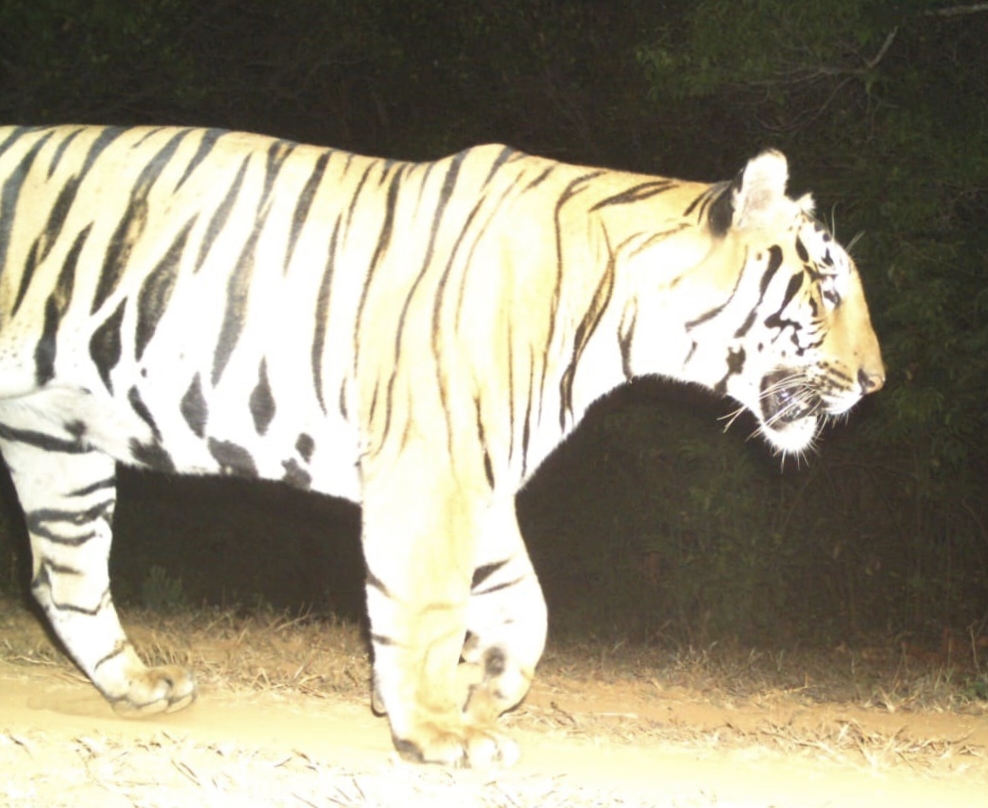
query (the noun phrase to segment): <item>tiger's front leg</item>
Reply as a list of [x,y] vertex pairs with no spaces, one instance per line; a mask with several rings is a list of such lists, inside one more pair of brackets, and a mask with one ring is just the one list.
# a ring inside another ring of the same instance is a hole
[[464,707],[473,720],[495,719],[518,704],[528,692],[544,648],[547,628],[547,611],[544,597],[518,527],[514,505],[515,497],[511,496],[490,509],[485,520],[472,581],[467,620],[468,631],[459,672],[466,688]]
[[436,458],[406,446],[398,460],[384,469],[364,469],[363,544],[367,570],[367,596],[374,656],[374,706],[387,713],[395,746],[406,759],[455,766],[484,766],[496,763],[510,765],[518,758],[517,745],[496,730],[496,712],[464,709],[465,694],[458,670],[466,633],[476,555],[485,504],[483,488],[469,489],[451,473],[436,472]]

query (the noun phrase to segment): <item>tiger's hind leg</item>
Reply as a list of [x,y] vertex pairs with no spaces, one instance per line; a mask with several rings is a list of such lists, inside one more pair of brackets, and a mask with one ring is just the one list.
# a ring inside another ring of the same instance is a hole
[[108,564],[115,499],[115,463],[113,458],[76,440],[52,436],[30,429],[19,429],[4,425],[0,446],[24,511],[33,557],[32,591],[68,652],[120,715],[142,715],[179,710],[195,700],[195,684],[188,671],[172,666],[148,668],[138,657],[121,626],[110,593]]

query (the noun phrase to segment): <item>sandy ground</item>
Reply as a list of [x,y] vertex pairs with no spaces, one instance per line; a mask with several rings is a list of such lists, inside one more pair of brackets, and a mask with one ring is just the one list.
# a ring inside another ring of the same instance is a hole
[[[386,722],[373,716],[365,700],[354,694],[329,698],[270,687],[233,689],[206,683],[195,706],[180,714],[136,720],[119,719],[84,679],[63,663],[10,655],[0,666],[0,806],[269,806],[606,806],[740,806],[786,808],[801,806],[974,806],[988,804],[988,715],[950,712],[883,711],[839,704],[810,705],[784,696],[755,704],[710,703],[639,679],[577,680],[557,672],[538,684],[523,708],[505,722],[522,746],[522,761],[511,771],[454,772],[402,763],[393,754]],[[661,728],[684,730],[670,741]],[[0,646],[4,645],[9,625],[0,624]]]

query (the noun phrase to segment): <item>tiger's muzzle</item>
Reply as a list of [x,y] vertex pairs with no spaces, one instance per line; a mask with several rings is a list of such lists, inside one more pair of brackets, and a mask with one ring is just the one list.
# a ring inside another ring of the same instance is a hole
[[760,410],[763,423],[771,429],[782,430],[787,426],[807,418],[815,418],[826,411],[826,405],[817,391],[809,384],[803,372],[787,369],[778,369],[763,376],[760,387]]

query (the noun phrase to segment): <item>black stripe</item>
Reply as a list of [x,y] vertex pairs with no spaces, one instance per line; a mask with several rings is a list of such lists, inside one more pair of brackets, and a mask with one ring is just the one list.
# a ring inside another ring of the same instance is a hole
[[315,448],[315,443],[312,437],[305,433],[301,433],[298,437],[295,444],[295,449],[306,463],[310,462]]
[[424,168],[422,177],[417,179],[418,192],[416,198],[416,205],[421,207],[426,199],[427,193],[431,188],[429,181],[431,175],[436,167],[441,162],[429,162],[413,165],[409,173],[410,175]]
[[203,394],[200,374],[196,373],[186,392],[183,396],[180,403],[180,412],[193,433],[199,438],[203,438],[205,434],[205,426],[208,415],[208,405]]
[[508,456],[507,462],[509,469],[514,456],[515,440],[515,401],[514,378],[514,350],[513,341],[514,337],[511,318],[508,318],[506,324],[507,331],[505,343],[507,350],[507,384],[509,428],[508,437],[509,435]]
[[58,452],[70,454],[83,454],[91,451],[91,447],[77,439],[70,441],[32,430],[19,429],[0,423],[0,439],[17,442],[50,452]]
[[[28,528],[32,535],[45,540],[53,544],[66,547],[80,547],[97,537],[97,532],[93,530],[81,535],[73,537],[63,537],[53,533],[49,528],[38,525],[38,526]],[[32,583],[32,587],[39,585],[40,581],[37,579]]]
[[87,425],[84,421],[77,419],[63,422],[63,428],[74,438],[81,441],[82,438],[86,433],[88,429]]
[[716,195],[710,203],[707,215],[711,233],[716,237],[724,237],[732,226],[735,212],[733,195],[730,184],[724,183],[719,186],[715,186],[712,190]]
[[137,294],[137,318],[135,338],[135,354],[137,361],[141,359],[148,344],[154,335],[161,318],[168,306],[177,278],[181,259],[184,252],[189,234],[198,216],[193,215],[178,234],[158,263],[145,278]]
[[[557,200],[554,209],[555,240],[556,254],[556,275],[550,300],[551,306],[549,314],[549,329],[545,345],[546,355],[551,347],[556,330],[561,286],[564,269],[563,264],[563,227],[561,221],[561,213],[564,206],[573,198],[587,189],[587,183],[604,172],[598,171],[581,175],[570,182]],[[548,356],[544,355],[539,382],[539,415],[541,420],[541,408],[545,395],[545,385],[548,366]]]
[[56,287],[62,311],[68,308],[73,290],[76,271],[80,255],[91,233],[93,225],[90,223],[80,231],[68,252],[62,266]]
[[[98,660],[94,666],[94,672],[99,670],[101,666],[111,661],[126,652],[127,649],[133,646],[127,639],[117,641],[110,653]],[[128,699],[126,695],[116,700],[121,701]]]
[[217,385],[242,333],[245,322],[248,303],[248,290],[255,266],[255,249],[264,225],[262,221],[255,223],[228,279],[226,291],[226,304],[223,320],[217,342],[211,377],[212,387]]
[[254,423],[255,429],[259,435],[264,435],[275,415],[276,407],[268,378],[266,367],[266,359],[262,357],[258,372],[258,380],[249,398],[249,407]]
[[11,128],[10,133],[6,139],[0,145],[0,158],[5,152],[19,141],[23,135],[38,131],[39,127],[16,126]]
[[766,269],[760,280],[759,289],[759,297],[751,313],[735,334],[741,336],[748,331],[755,314],[756,315],[762,304],[769,285],[774,276],[780,267],[782,262],[782,253],[780,248],[774,246],[769,248],[769,257]]
[[556,167],[555,165],[548,165],[543,171],[527,184],[525,186],[521,191],[525,192],[529,191],[537,187],[550,176]]
[[47,178],[49,179],[53,176],[66,152],[75,139],[85,131],[86,127],[79,127],[63,138],[57,147],[48,168]]
[[133,247],[141,237],[147,224],[148,210],[148,197],[153,186],[168,164],[189,130],[185,129],[175,133],[161,149],[149,160],[140,173],[135,183],[126,209],[116,229],[110,239],[96,287],[90,311],[94,313],[99,310],[106,300],[115,290],[128,264]]
[[259,202],[259,208],[263,208],[270,202],[269,198],[278,176],[286,160],[297,147],[297,144],[284,140],[277,140],[268,148],[263,189]]
[[683,363],[684,370],[695,354],[698,344],[695,340],[691,341],[691,345],[686,357]]
[[76,197],[80,183],[80,177],[73,177],[68,180],[61,190],[52,208],[43,232],[44,248],[38,260],[43,261],[47,256],[60,235],[69,211]]
[[39,261],[38,254],[41,248],[40,243],[40,236],[34,240],[31,246],[26,257],[18,289],[11,310],[11,317],[16,316],[33,279],[36,268]]
[[312,369],[315,392],[319,405],[325,415],[326,409],[322,386],[322,363],[328,324],[328,316],[337,250],[338,238],[343,216],[339,216],[336,221],[328,248],[328,253],[325,267],[317,296],[311,358]]
[[572,415],[572,387],[577,366],[584,350],[597,327],[611,299],[614,285],[615,258],[605,231],[604,237],[608,252],[608,262],[589,307],[585,313],[575,332],[573,348],[570,361],[562,376],[560,383],[560,428],[565,431],[566,425],[565,421],[567,410]]
[[[129,130],[127,127],[104,127],[97,138],[91,144],[77,176],[82,180],[86,177],[97,159],[112,143]],[[61,145],[54,158],[56,162],[61,156]],[[66,140],[71,140],[78,133],[74,133]],[[55,166],[53,162],[52,171]]]
[[[165,130],[166,127],[159,125],[158,126],[148,127],[143,127],[144,132],[141,136],[130,148],[135,150],[141,147],[151,138],[158,133]],[[136,130],[142,129],[142,127],[132,127]],[[186,132],[191,130],[186,129]]]
[[34,356],[36,385],[41,388],[54,377],[54,365],[57,348],[56,336],[61,317],[55,292],[46,300],[43,321],[42,333],[35,347]]
[[171,457],[161,444],[157,440],[145,444],[133,437],[129,443],[129,449],[134,463],[156,470],[164,472],[175,472],[175,466]]
[[351,197],[347,212],[346,227],[348,232],[351,225],[359,197],[365,185],[370,174],[377,166],[377,161],[372,161],[366,167]]
[[735,331],[734,336],[737,339],[743,338],[748,332],[755,321],[758,311],[757,306],[751,310],[745,320],[739,328]]
[[292,258],[297,240],[304,225],[308,218],[315,194],[322,180],[331,153],[327,150],[317,160],[310,176],[297,199],[286,249],[283,269],[286,273]]
[[[354,329],[354,345],[360,345],[359,337],[362,318],[370,285],[378,264],[385,253],[390,242],[393,226],[396,203],[402,177],[402,171],[398,170],[391,181],[386,200],[385,214],[372,258],[368,266],[356,315]],[[354,358],[354,369],[356,372],[358,359],[360,352],[356,350]],[[356,202],[356,194],[351,203],[350,215],[352,219],[353,207]],[[361,181],[361,186],[367,176],[366,172]]]
[[463,242],[469,231],[473,240],[466,258],[463,262],[464,269],[458,288],[454,331],[459,331],[461,313],[467,273],[472,265],[474,252],[486,231],[491,219],[496,216],[500,201],[495,206],[486,224],[474,228],[473,222],[481,208],[487,200],[482,196],[472,209],[461,227],[456,240],[446,260],[446,265],[438,282],[433,305],[432,330],[432,352],[437,358],[440,352],[439,348],[441,333],[441,313],[447,297],[446,288],[456,258],[460,251]]
[[510,581],[498,584],[482,591],[472,590],[471,595],[472,597],[488,595],[500,591],[513,587],[517,585],[524,580],[526,576],[521,576]]
[[748,260],[747,250],[745,254],[742,258],[742,266],[736,277],[734,286],[726,300],[721,304],[705,312],[698,317],[690,321],[685,324],[685,330],[689,331],[699,325],[712,319],[722,312],[734,299],[745,273],[744,270]]
[[[17,203],[23,186],[38,154],[54,134],[49,132],[38,140],[24,156],[18,165],[8,176],[0,190],[0,272],[5,270],[12,229],[15,223]],[[34,267],[34,256],[25,268],[15,300],[12,313],[15,313],[30,283]]]
[[226,130],[218,129],[208,129],[203,132],[203,135],[196,152],[188,163],[184,172],[175,186],[174,191],[177,192],[194,171],[208,156],[214,148],[216,143],[223,135],[227,134]]
[[743,347],[736,350],[729,348],[727,359],[727,370],[723,378],[716,383],[713,387],[714,392],[722,396],[727,394],[727,382],[730,377],[742,374],[746,360],[746,354]]
[[78,234],[63,263],[54,289],[46,302],[42,334],[35,350],[36,383],[40,388],[54,377],[54,364],[57,347],[56,338],[58,328],[71,300],[79,255],[92,227],[91,224]]
[[293,458],[290,459],[282,462],[282,465],[285,470],[281,480],[292,487],[305,491],[311,490],[311,474],[300,466],[300,464]]
[[132,386],[128,391],[127,396],[128,402],[134,411],[149,427],[156,441],[161,441],[161,434],[150,411],[144,402],[136,386]]
[[809,263],[809,254],[801,238],[797,236],[795,244],[797,254],[801,261],[805,263]]
[[500,169],[516,151],[508,146],[503,147],[498,156],[493,162],[487,177],[485,179],[484,186],[489,185],[495,175]]
[[79,186],[82,182],[82,178],[78,176],[67,179],[53,206],[44,230],[45,244],[45,249],[41,256],[42,261],[47,258],[49,252],[62,232],[62,228],[65,224],[65,220],[79,191]]
[[249,156],[245,156],[235,178],[222,201],[214,213],[208,224],[200,246],[193,272],[198,272],[206,259],[213,244],[225,226],[230,214],[239,194],[249,162]]
[[799,291],[802,286],[805,276],[803,272],[791,276],[785,292],[782,303],[779,308],[779,311],[783,311],[788,306]]
[[57,563],[47,558],[42,561],[42,565],[48,575],[49,581],[51,577],[51,572],[57,575],[78,576],[87,575],[86,571],[70,565]]
[[110,374],[119,361],[122,351],[120,330],[125,308],[125,301],[121,300],[116,309],[104,322],[97,327],[90,339],[89,352],[107,390],[113,392]]
[[380,578],[375,575],[368,569],[365,574],[365,585],[376,590],[389,599],[394,599],[387,587]]
[[631,359],[630,355],[637,318],[637,307],[630,308],[630,321],[628,318],[628,312],[627,308],[622,318],[622,321],[619,328],[619,345],[622,362],[622,369],[626,380],[629,381],[633,378],[633,370],[631,366]]
[[782,264],[783,258],[781,247],[774,245],[769,248],[769,258],[766,270],[761,279],[760,284],[760,303],[763,298],[772,279]]
[[532,410],[533,406],[534,378],[535,363],[534,358],[534,348],[529,347],[528,385],[525,410],[525,418],[522,435],[522,477],[526,476],[528,461],[528,449],[530,441]]
[[483,426],[482,413],[479,398],[474,399],[476,414],[476,424],[478,441],[483,453],[483,462],[486,479],[491,490],[495,489],[495,482],[492,464],[487,443],[485,432]]
[[115,477],[111,477],[94,482],[81,488],[70,491],[66,496],[69,497],[83,497],[100,490],[105,489],[115,489],[116,484]]
[[370,403],[368,410],[368,417],[367,419],[369,423],[373,423],[376,410],[379,388],[380,390],[380,384],[379,380],[375,380],[375,384],[373,390]]
[[683,218],[690,216],[699,205],[700,207],[702,216],[702,211],[711,192],[711,189],[706,189],[696,196],[683,212]]
[[643,182],[629,188],[622,192],[603,199],[588,209],[590,213],[609,206],[633,204],[665,192],[679,183],[668,179],[656,179]]
[[473,574],[471,585],[471,590],[475,589],[492,575],[509,563],[510,559],[506,559],[501,561],[486,564],[476,568]]
[[95,616],[105,608],[112,600],[108,587],[103,593],[97,606],[92,608],[88,608],[69,603],[64,603],[56,601],[54,597],[54,593],[50,591],[49,601],[57,611],[68,611],[91,616]]
[[210,453],[220,466],[221,471],[225,474],[231,474],[251,478],[256,478],[258,474],[253,458],[247,450],[240,446],[229,441],[221,441],[210,437],[207,442],[207,446]]
[[340,385],[338,400],[338,405],[339,411],[344,420],[348,420],[348,415],[346,403],[346,379],[344,378]]

